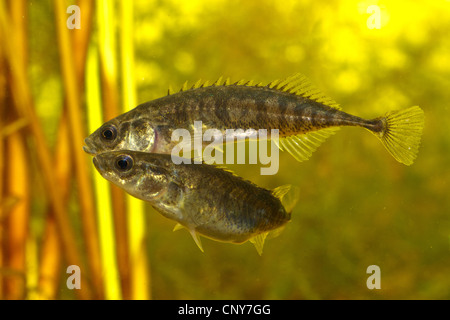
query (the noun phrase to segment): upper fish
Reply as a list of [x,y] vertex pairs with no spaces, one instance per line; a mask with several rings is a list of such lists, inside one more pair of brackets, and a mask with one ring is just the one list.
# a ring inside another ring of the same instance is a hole
[[107,151],[122,150],[131,150],[155,153],[170,153],[176,144],[171,138],[174,130],[184,128],[194,135],[194,121],[201,121],[204,129],[217,129],[225,136],[227,129],[267,129],[269,133],[271,129],[279,129],[279,149],[288,151],[298,161],[307,160],[322,142],[342,126],[355,126],[367,129],[377,137],[396,160],[410,166],[417,156],[424,124],[424,112],[419,106],[389,112],[373,119],[365,119],[344,112],[335,101],[327,97],[317,89],[303,75],[297,74],[282,80],[275,80],[266,85],[243,81],[232,83],[228,80],[219,79],[211,85],[206,82],[199,81],[190,88],[185,85],[178,93],[171,93],[161,98],[141,104],[132,110],[108,121],[86,138],[84,149],[87,153],[96,154]]

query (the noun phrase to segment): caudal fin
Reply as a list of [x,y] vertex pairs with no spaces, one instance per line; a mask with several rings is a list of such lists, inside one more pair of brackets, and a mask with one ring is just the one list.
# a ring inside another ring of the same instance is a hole
[[424,125],[424,112],[419,106],[414,106],[409,108],[387,113],[384,117],[380,118],[384,124],[384,130],[380,132],[373,132],[382,142],[386,148],[396,160],[406,165],[411,165],[417,156],[419,146]]

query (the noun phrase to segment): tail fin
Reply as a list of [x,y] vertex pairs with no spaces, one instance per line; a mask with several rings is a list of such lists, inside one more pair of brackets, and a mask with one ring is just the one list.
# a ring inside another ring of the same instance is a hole
[[373,132],[381,141],[386,148],[396,160],[406,165],[411,165],[414,161],[417,155],[423,129],[424,125],[424,112],[419,106],[414,106],[409,108],[388,113],[383,117],[380,118],[384,125],[384,129],[380,132]]

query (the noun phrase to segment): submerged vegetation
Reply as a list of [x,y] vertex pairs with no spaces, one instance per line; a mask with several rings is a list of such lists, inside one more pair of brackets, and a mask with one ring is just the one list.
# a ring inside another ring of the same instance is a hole
[[[235,299],[450,298],[448,268],[450,249],[450,202],[448,195],[450,148],[449,122],[450,52],[450,1],[334,1],[319,4],[313,1],[105,1],[49,1],[0,1],[0,299]],[[223,75],[235,79],[257,79],[266,83],[299,72],[308,76],[315,85],[351,113],[365,118],[418,104],[425,111],[426,123],[418,156],[412,166],[399,165],[373,137],[344,128],[301,164],[286,153],[280,153],[280,170],[275,176],[261,176],[257,165],[230,165],[230,170],[268,190],[287,183],[299,187],[300,199],[282,236],[267,242],[261,258],[250,245],[233,246],[204,239],[205,254],[199,251],[186,232],[171,232],[174,225],[144,202],[131,197],[101,177],[92,165],[92,158],[83,151],[84,138],[103,123],[144,102],[166,95],[169,87],[176,88],[199,79],[216,79]],[[381,289],[368,290],[366,267],[377,264],[381,271]],[[67,288],[69,265],[80,266],[82,290]],[[67,8],[76,4],[80,10],[80,29],[68,29],[68,21],[75,12]],[[369,25],[374,13],[366,10],[373,4],[380,10],[377,28]]]

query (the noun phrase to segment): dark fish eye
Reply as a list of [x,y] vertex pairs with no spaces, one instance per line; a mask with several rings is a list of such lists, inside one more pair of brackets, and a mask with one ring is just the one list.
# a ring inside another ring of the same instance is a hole
[[101,137],[105,140],[107,140],[111,141],[115,139],[117,135],[117,131],[115,127],[113,126],[109,126],[105,128],[104,128],[101,133]]
[[115,162],[116,168],[120,171],[125,172],[131,170],[131,169],[133,166],[133,160],[130,156],[126,155],[121,155],[117,157]]

